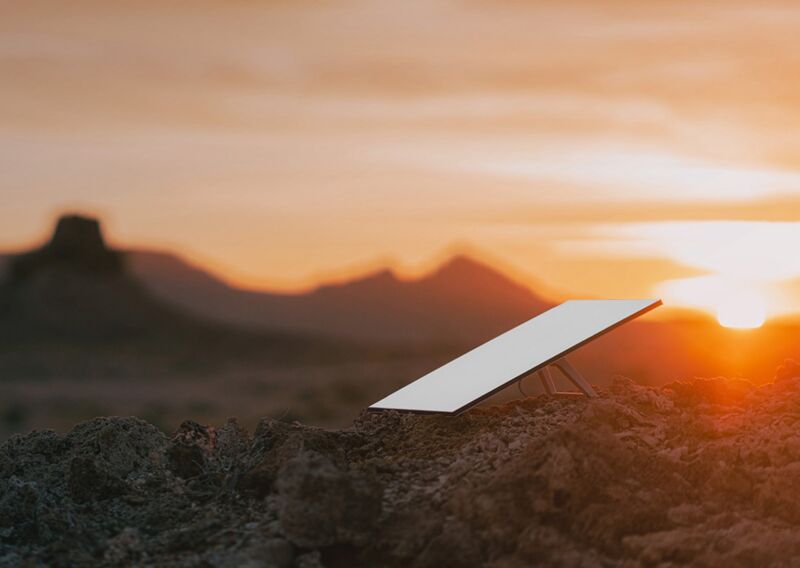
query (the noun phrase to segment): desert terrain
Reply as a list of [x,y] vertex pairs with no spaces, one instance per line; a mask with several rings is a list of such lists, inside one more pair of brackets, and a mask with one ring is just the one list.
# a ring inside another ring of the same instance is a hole
[[139,418],[98,418],[79,424],[63,436],[47,430],[14,437],[0,447],[0,566],[41,565],[61,566],[98,565],[299,567],[342,566],[674,566],[785,566],[800,553],[797,468],[800,367],[791,361],[779,366],[773,381],[760,387],[739,379],[688,380],[657,388],[618,378],[596,398],[539,396],[466,412],[459,417],[423,416],[393,412],[361,413],[348,429],[328,430],[266,418],[250,433],[232,419],[212,427],[188,421],[170,435]]

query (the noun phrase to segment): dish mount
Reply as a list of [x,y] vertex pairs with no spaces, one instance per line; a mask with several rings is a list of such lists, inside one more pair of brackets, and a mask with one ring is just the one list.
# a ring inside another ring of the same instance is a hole
[[554,367],[560,371],[569,381],[577,387],[580,392],[588,397],[593,398],[598,396],[592,387],[575,367],[564,357],[563,357],[540,369],[537,374],[547,395],[575,395],[580,393],[568,391],[559,391],[556,387],[553,378],[551,368]]

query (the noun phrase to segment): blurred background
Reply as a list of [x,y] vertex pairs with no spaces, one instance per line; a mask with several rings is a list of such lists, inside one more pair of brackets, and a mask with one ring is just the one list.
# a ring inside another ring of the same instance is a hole
[[[187,418],[214,423],[236,415],[250,427],[261,415],[327,426],[344,426],[365,406],[467,349],[567,298],[661,297],[666,306],[588,345],[573,356],[586,377],[601,386],[617,373],[649,385],[696,376],[737,376],[764,383],[784,358],[799,356],[800,260],[792,246],[800,240],[800,111],[799,6],[791,2],[592,2],[384,1],[3,2],[0,37],[0,438],[36,427],[64,428],[96,414],[136,414],[169,430]],[[531,378],[524,390],[539,392]]]

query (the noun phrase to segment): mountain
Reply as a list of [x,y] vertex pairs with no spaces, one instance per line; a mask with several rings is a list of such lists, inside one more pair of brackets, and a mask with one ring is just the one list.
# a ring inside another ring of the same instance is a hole
[[0,376],[33,376],[69,373],[70,368],[77,374],[103,367],[103,373],[113,375],[116,368],[128,373],[152,369],[171,371],[177,367],[198,368],[221,365],[232,359],[273,362],[335,358],[353,348],[328,338],[264,330],[244,330],[233,325],[210,321],[158,299],[129,272],[127,253],[106,246],[98,220],[77,216],[64,216],[58,221],[51,240],[38,249],[6,258],[4,279],[0,287]]
[[4,281],[7,277],[8,267],[10,260],[13,255],[6,253],[0,253],[0,282]]
[[[153,352],[172,363],[198,369],[219,361],[301,361],[307,364],[345,352],[363,361],[375,353],[404,354],[409,361],[423,352],[455,355],[549,308],[547,301],[487,265],[465,256],[456,257],[418,279],[402,279],[388,269],[340,284],[323,285],[307,293],[287,294],[241,290],[172,254],[140,250],[114,251],[106,248],[98,222],[79,218],[62,218],[49,244],[27,254],[0,257],[0,271],[5,263],[6,285],[0,285],[0,349],[26,366],[39,365],[41,344],[76,345],[76,351],[101,343],[125,352],[107,351],[110,366],[121,367],[131,351],[152,359]],[[588,344],[571,356],[590,377],[601,382],[615,373],[630,374],[657,384],[683,377],[714,373],[750,377],[758,381],[771,377],[777,362],[787,357],[800,358],[795,339],[800,328],[793,322],[768,322],[762,329],[750,331],[724,329],[712,320],[696,318],[635,321]],[[26,341],[36,349],[24,355],[20,345]],[[354,343],[372,345],[371,349],[349,347]]]
[[221,321],[253,327],[319,333],[361,341],[414,344],[447,343],[469,344],[479,342],[522,322],[550,307],[546,301],[489,266],[465,256],[456,256],[426,276],[411,280],[402,279],[389,270],[382,270],[342,284],[323,285],[308,293],[288,294],[249,291],[232,287],[209,273],[190,265],[175,255],[133,250],[130,254],[130,269],[156,296],[192,312]]

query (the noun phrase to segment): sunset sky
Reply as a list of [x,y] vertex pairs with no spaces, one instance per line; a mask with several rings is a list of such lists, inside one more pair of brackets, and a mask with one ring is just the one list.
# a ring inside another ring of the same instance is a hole
[[57,213],[69,209],[100,214],[117,244],[174,249],[246,286],[294,289],[388,263],[407,273],[418,272],[453,251],[472,251],[555,295],[616,297],[661,295],[667,304],[715,310],[744,302],[772,316],[800,311],[800,37],[800,5],[795,2],[445,1],[138,2],[0,2],[0,249],[11,250],[40,241]]

